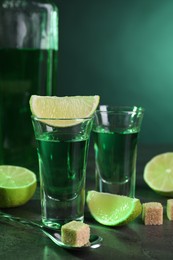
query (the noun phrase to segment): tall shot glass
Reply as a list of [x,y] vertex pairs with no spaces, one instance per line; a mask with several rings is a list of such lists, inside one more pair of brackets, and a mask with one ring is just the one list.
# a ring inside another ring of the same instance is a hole
[[93,126],[94,146],[95,154],[95,165],[96,189],[101,192],[105,192],[133,197],[135,197],[136,173],[137,148],[138,138],[144,113],[144,109],[140,107],[113,107],[105,105],[101,105],[96,112],[94,121]]
[[93,121],[93,117],[76,119],[61,119],[57,118],[53,119],[49,118],[38,118],[32,115],[32,119],[35,136],[37,143],[37,150],[39,162],[40,184],[42,221],[44,225],[56,228],[60,228],[63,224],[72,220],[83,221],[84,217],[85,191],[86,168],[89,143]]

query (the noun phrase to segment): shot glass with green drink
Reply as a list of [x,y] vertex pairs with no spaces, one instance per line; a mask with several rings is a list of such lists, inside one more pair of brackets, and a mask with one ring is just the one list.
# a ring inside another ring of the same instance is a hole
[[144,109],[141,107],[113,107],[105,105],[101,105],[97,111],[96,110],[93,126],[94,147],[95,153],[95,166],[96,188],[98,191],[105,192],[133,197],[135,197],[136,173],[137,147],[139,134],[144,113]]
[[85,191],[86,169],[89,143],[93,122],[93,114],[99,102],[99,97],[44,97],[32,96],[30,102],[32,114],[32,120],[35,136],[37,143],[37,148],[39,164],[41,201],[42,220],[45,226],[59,228],[64,224],[72,220],[83,221],[84,219]]

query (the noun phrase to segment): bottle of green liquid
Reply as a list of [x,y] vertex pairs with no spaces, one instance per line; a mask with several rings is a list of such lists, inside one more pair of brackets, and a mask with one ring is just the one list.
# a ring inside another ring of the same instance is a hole
[[58,11],[56,5],[50,1],[24,0],[5,0],[0,2],[0,164],[4,164],[17,165],[29,168],[37,173],[38,169],[37,155],[31,119],[31,114],[29,106],[29,99],[32,94],[41,95],[56,95],[57,81],[58,38]]

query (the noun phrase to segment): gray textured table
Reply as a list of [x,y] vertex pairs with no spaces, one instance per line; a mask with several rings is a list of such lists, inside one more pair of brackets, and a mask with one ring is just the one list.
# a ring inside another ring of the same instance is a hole
[[[140,198],[142,202],[153,201],[157,201],[162,203],[164,207],[164,224],[161,226],[145,226],[142,221],[140,215],[136,220],[125,226],[113,228],[103,226],[95,222],[90,215],[87,208],[85,210],[85,222],[91,225],[91,229],[93,233],[96,233],[103,237],[103,243],[101,247],[97,249],[91,249],[84,252],[68,251],[58,247],[40,231],[32,228],[10,222],[6,223],[0,221],[0,259],[16,259],[21,260],[34,259],[44,259],[42,260],[52,259],[106,259],[173,259],[173,222],[169,221],[166,216],[165,211],[166,202],[167,198],[161,196],[155,193],[146,186],[142,178],[144,165],[151,157],[162,152],[173,151],[173,147],[169,146],[140,146],[139,150],[137,170],[137,186],[136,197]],[[24,206],[12,209],[4,210],[5,212],[21,217],[40,222],[40,212],[39,187],[34,197],[34,198]],[[89,156],[87,174],[87,189],[94,189],[94,159],[93,152],[91,149]]]

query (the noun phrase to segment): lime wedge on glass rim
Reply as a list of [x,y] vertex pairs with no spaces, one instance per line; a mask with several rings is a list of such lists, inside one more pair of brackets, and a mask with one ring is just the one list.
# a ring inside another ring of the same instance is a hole
[[30,107],[32,114],[33,115],[40,119],[45,122],[51,125],[56,126],[62,127],[71,126],[77,124],[81,122],[83,118],[87,118],[93,115],[99,103],[100,99],[101,98],[97,95],[93,96],[67,96],[63,97],[51,96],[44,96],[32,95],[29,102],[30,103]]
[[33,196],[35,192],[37,184],[36,178],[35,174],[31,171],[23,167],[7,165],[1,165],[0,168],[0,207],[2,208],[6,208],[19,206],[24,204],[30,200]]
[[173,196],[173,152],[166,152],[168,153],[163,153],[155,156],[147,163],[144,169],[144,174],[143,176],[146,183],[151,189],[162,195],[167,196]]
[[127,224],[135,219],[140,215],[142,210],[142,206],[140,200],[136,198],[130,198],[130,197],[113,194],[106,193],[94,191],[88,191],[87,197],[86,201],[90,212],[94,219],[101,224],[109,226],[118,226]]

